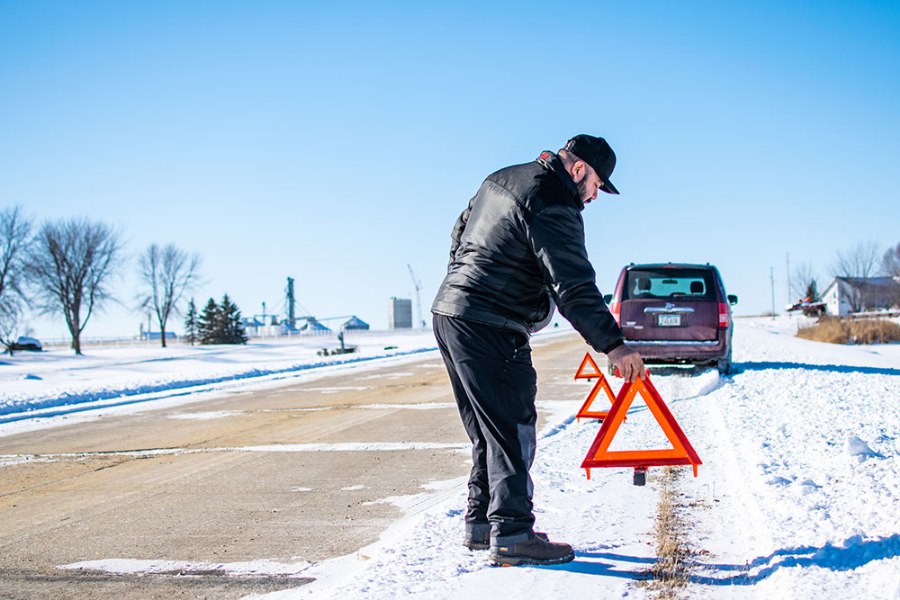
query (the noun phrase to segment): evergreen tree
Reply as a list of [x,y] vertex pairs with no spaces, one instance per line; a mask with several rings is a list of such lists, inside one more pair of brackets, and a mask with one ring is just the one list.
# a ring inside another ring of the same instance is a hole
[[209,298],[208,302],[199,318],[197,327],[199,342],[202,344],[213,344],[220,343],[219,340],[221,333],[221,320],[220,316],[221,310],[213,298]]
[[248,340],[241,319],[241,314],[239,310],[226,293],[219,305],[213,298],[209,299],[197,322],[197,334],[201,344],[245,344]]
[[813,302],[817,302],[820,300],[819,295],[817,288],[817,283],[815,279],[812,279],[809,283],[806,290],[806,298],[809,298],[809,301]]
[[232,302],[227,294],[224,294],[220,308],[220,315],[222,327],[222,341],[219,343],[234,344],[245,344],[248,340],[241,319],[241,313],[237,306]]
[[197,313],[193,297],[189,302],[185,318],[184,325],[185,330],[184,337],[192,346],[199,340],[199,334],[198,329],[199,323]]

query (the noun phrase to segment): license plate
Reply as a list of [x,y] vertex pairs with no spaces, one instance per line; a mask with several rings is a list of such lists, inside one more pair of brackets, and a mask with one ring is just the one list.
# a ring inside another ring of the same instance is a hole
[[658,326],[663,327],[676,327],[681,325],[681,314],[659,314],[658,317]]

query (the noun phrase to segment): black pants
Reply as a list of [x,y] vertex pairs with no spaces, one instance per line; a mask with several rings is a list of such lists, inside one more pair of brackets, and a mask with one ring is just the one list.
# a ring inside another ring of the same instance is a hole
[[433,326],[440,350],[446,365],[462,422],[471,441],[473,465],[470,477],[466,523],[471,524],[491,523],[493,537],[507,537],[530,533],[534,524],[533,505],[533,486],[529,474],[536,446],[535,425],[536,374],[531,361],[531,350],[527,336],[516,331],[489,326],[456,318],[434,315]]

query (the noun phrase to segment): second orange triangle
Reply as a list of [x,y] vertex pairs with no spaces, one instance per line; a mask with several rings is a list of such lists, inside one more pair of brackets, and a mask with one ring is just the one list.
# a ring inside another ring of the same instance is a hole
[[608,411],[600,410],[592,406],[602,388],[608,401],[612,404],[615,396],[606,378],[605,378],[597,364],[588,351],[575,374],[575,379],[596,379],[596,382],[584,403],[576,415],[577,419],[587,418],[603,420],[607,417]]

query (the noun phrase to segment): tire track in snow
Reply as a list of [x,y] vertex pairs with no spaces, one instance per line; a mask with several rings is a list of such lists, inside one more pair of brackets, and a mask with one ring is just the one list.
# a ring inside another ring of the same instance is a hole
[[[721,464],[726,463],[725,473],[739,473],[733,452],[726,452],[724,458],[720,450],[723,446],[731,450],[730,444],[721,440],[721,435],[726,431],[718,405],[709,396],[727,387],[731,380],[710,369],[691,378],[678,375],[654,378],[654,384],[703,462],[699,467],[697,479],[693,477],[688,467],[671,467],[685,470],[680,474],[660,475],[666,484],[661,491],[659,510],[667,514],[657,514],[657,519],[676,527],[678,531],[659,531],[657,541],[659,563],[653,572],[662,578],[654,589],[667,598],[689,595],[692,589],[686,586],[691,582],[696,566],[692,559],[704,552],[696,547],[695,535],[691,535],[697,526],[698,511],[718,501],[715,496],[722,493],[723,483],[728,490],[734,487],[722,478]],[[764,531],[764,522],[745,494],[738,501],[744,509],[740,513],[745,516],[744,524],[759,532]],[[671,552],[676,552],[679,556],[667,556]],[[688,564],[680,564],[686,557]],[[721,481],[717,492],[716,482]]]

